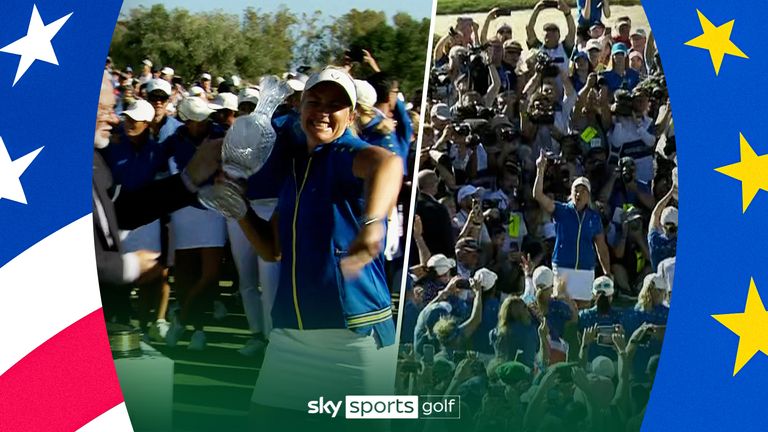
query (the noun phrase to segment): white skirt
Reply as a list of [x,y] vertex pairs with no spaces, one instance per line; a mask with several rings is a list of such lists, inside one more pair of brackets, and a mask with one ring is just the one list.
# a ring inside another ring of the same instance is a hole
[[223,247],[227,239],[226,219],[221,215],[215,211],[199,209],[195,207],[189,206],[176,211],[171,214],[171,222],[174,240],[174,246],[175,250],[200,248],[209,247]]
[[160,221],[156,220],[130,231],[121,231],[123,252],[134,252],[140,250],[147,250],[157,252],[161,252],[161,238]]
[[397,349],[395,344],[379,349],[374,337],[355,333],[346,329],[299,330],[282,328],[272,330],[270,340],[252,397],[252,402],[265,406],[302,411],[306,411],[308,402],[322,396],[326,399],[344,401],[346,395],[394,395],[394,385]]
[[563,281],[564,278],[567,291],[570,297],[575,300],[588,301],[592,301],[592,288],[594,280],[594,270],[578,270],[553,266],[553,271],[556,276]]

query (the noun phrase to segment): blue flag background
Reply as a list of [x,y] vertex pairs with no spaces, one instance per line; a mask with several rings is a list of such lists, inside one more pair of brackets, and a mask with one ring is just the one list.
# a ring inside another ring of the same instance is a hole
[[84,1],[65,0],[61,1],[23,1],[3,2],[0,18],[0,48],[26,36],[35,3],[45,25],[69,14],[74,13],[51,41],[58,60],[59,66],[36,60],[16,85],[12,86],[20,59],[18,55],[0,52],[0,134],[13,161],[39,148],[44,148],[21,177],[28,205],[0,198],[0,224],[2,231],[0,245],[0,267],[37,242],[92,211],[91,187],[94,129],[101,80],[110,42],[122,0]]
[[[768,193],[759,191],[746,213],[742,213],[741,182],[714,171],[719,167],[740,161],[739,134],[743,133],[758,155],[768,153],[768,129],[764,126],[765,96],[764,74],[768,69],[768,53],[765,49],[766,3],[753,1],[737,2],[710,1],[648,0],[644,4],[658,46],[668,83],[675,125],[679,163],[680,225],[673,299],[660,365],[643,425],[645,431],[676,430],[765,430],[765,399],[763,381],[768,375],[768,358],[760,352],[734,377],[733,372],[739,337],[710,316],[744,311],[750,280],[753,276],[758,290],[768,299],[768,270],[764,247],[768,239]],[[749,58],[726,55],[717,77],[708,51],[684,44],[702,33],[697,8],[717,27],[735,19],[731,39]]]

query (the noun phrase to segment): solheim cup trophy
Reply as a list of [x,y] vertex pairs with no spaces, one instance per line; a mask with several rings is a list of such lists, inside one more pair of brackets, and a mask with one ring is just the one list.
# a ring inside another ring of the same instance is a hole
[[271,125],[271,118],[276,109],[293,91],[287,83],[273,76],[268,76],[262,81],[259,99],[254,112],[246,116],[238,117],[225,136],[222,151],[222,167],[226,178],[213,185],[202,188],[198,196],[199,201],[206,207],[216,211],[228,218],[240,219],[246,214],[247,205],[243,197],[244,189],[243,185],[249,177],[260,170],[271,153],[276,139],[276,134]]

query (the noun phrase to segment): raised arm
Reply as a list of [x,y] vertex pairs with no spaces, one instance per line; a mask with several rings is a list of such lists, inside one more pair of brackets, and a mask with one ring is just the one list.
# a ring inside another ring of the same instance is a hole
[[431,253],[423,237],[423,229],[421,219],[419,215],[414,215],[413,233],[413,237],[418,249],[420,264],[426,266],[427,262],[431,256]]
[[544,211],[550,214],[554,212],[555,208],[555,202],[548,196],[544,192],[544,180],[547,164],[547,160],[543,148],[536,162],[537,171],[534,183],[534,189],[533,191],[534,197]]
[[479,38],[480,38],[480,45],[487,43],[488,39],[487,35],[489,28],[491,22],[497,17],[497,13],[499,9],[498,7],[494,7],[494,8],[490,10],[486,16],[481,29]]
[[566,20],[567,24],[568,32],[565,38],[562,43],[566,51],[570,55],[575,47],[576,39],[576,27],[572,13],[571,9],[565,1],[566,0],[559,0],[559,4],[558,8],[563,14]]
[[488,68],[491,82],[486,94],[485,94],[483,98],[483,102],[484,106],[488,107],[492,107],[498,94],[501,87],[501,80],[497,70],[489,61]]
[[441,54],[445,52],[445,48],[447,44],[448,40],[450,40],[452,36],[448,34],[439,39],[434,48],[433,53],[432,60],[433,64],[441,57],[440,53]]
[[474,292],[474,301],[470,316],[466,321],[459,326],[461,334],[467,337],[471,336],[479,326],[482,320],[482,288],[479,281],[473,280],[472,289]]
[[607,18],[610,18],[611,14],[609,0],[602,0],[603,5],[602,8],[603,15]]
[[532,12],[528,23],[526,26],[527,42],[528,48],[532,48],[540,46],[542,43],[537,37],[535,31],[535,27],[539,14],[544,8],[543,4],[540,0],[535,6]]
[[654,231],[658,231],[662,229],[661,222],[661,214],[673,197],[675,190],[674,185],[667,194],[657,203],[652,212],[648,230],[650,234],[650,232]]

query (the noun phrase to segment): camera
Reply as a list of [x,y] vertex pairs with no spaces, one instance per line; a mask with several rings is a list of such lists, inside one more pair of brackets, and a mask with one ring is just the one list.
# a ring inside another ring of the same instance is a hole
[[361,62],[363,61],[364,53],[362,48],[355,46],[353,46],[346,50],[344,54],[352,61],[355,62]]
[[465,123],[455,123],[454,122],[453,127],[455,133],[461,136],[469,136],[471,132],[471,129],[469,125]]
[[536,124],[550,125],[554,123],[555,108],[553,103],[546,97],[540,97],[533,101],[530,110],[529,115],[530,121]]
[[554,58],[550,57],[547,53],[542,51],[536,55],[536,63],[535,70],[540,73],[543,77],[548,78],[552,78],[557,77],[560,73],[560,69],[558,64],[563,63],[564,59],[562,58]]

